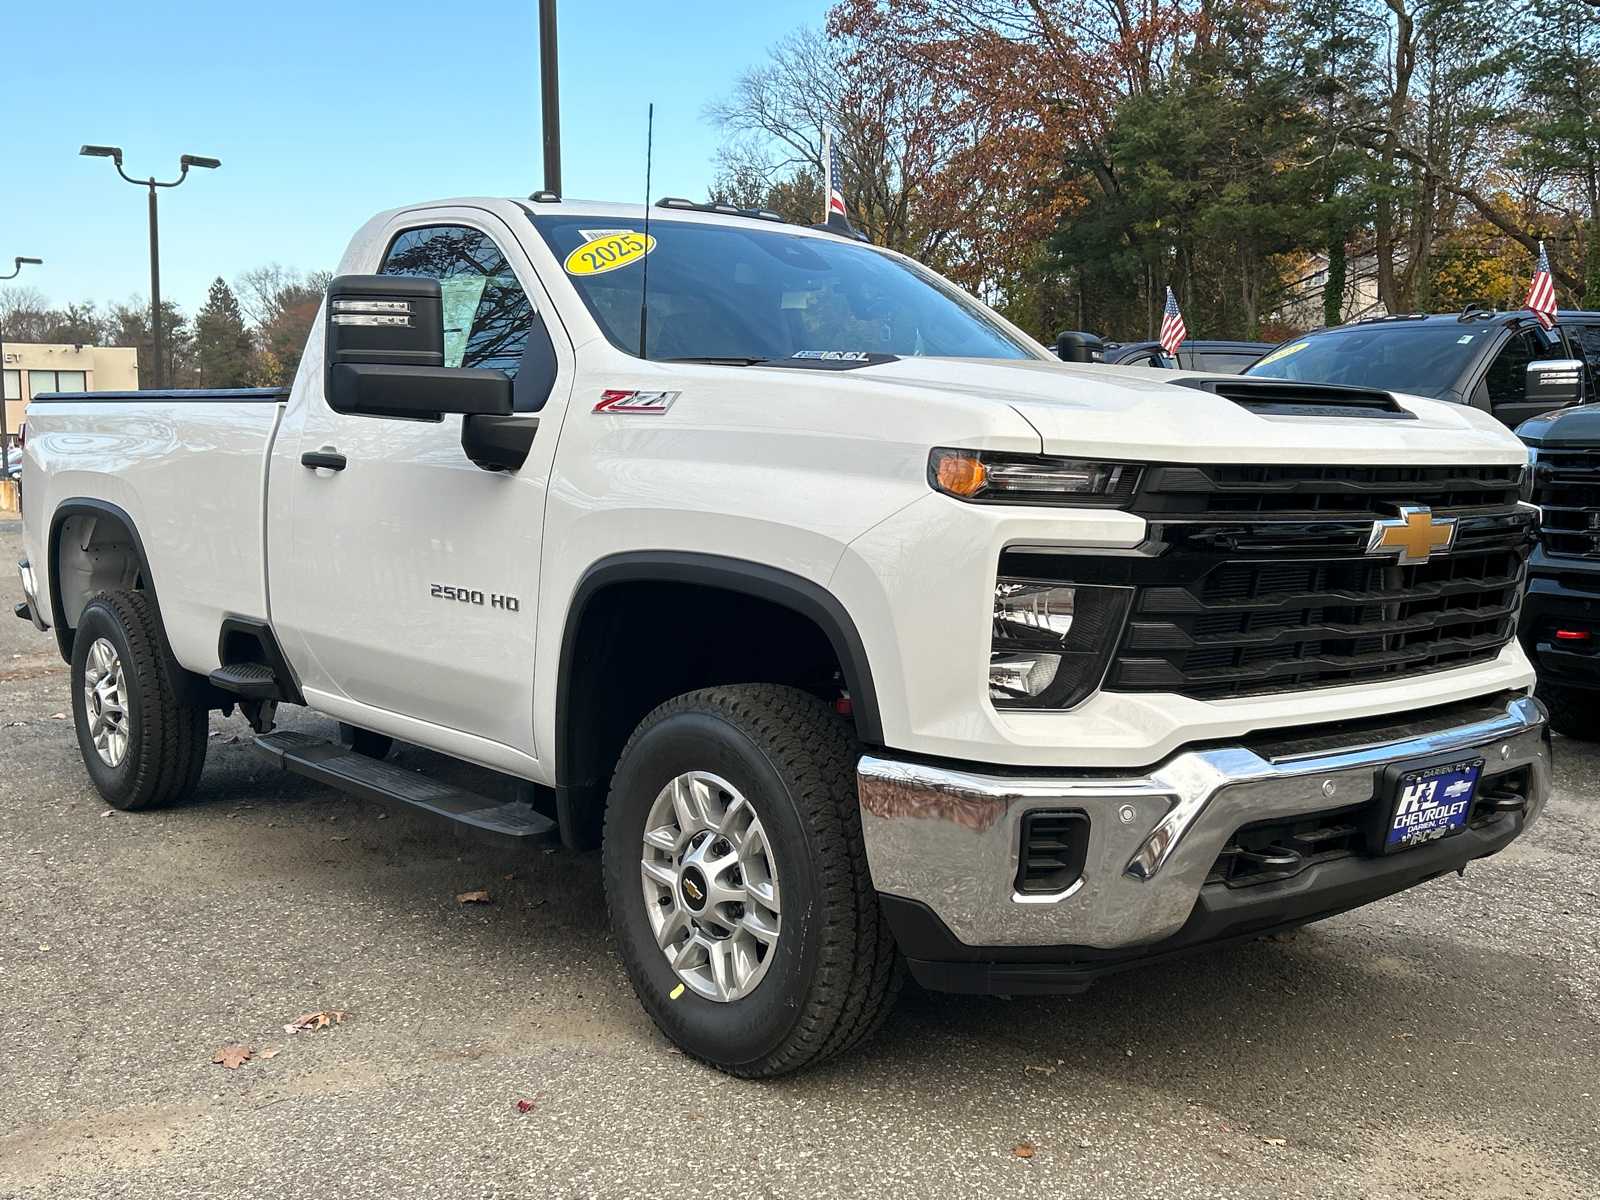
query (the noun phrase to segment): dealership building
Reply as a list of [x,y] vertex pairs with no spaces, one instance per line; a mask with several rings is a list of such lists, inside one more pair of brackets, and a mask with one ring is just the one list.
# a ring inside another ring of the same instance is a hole
[[137,352],[134,348],[113,348],[68,344],[42,344],[7,342],[3,346],[4,386],[4,428],[9,438],[14,438],[17,427],[24,419],[28,401],[37,395],[50,392],[134,390],[138,387]]

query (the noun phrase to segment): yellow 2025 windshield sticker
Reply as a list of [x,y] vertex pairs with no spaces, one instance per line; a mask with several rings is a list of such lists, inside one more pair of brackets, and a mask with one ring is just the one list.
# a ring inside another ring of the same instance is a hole
[[1271,352],[1257,362],[1255,366],[1263,366],[1286,358],[1305,349],[1310,343],[1303,341],[1281,347]]
[[657,240],[634,231],[609,232],[587,242],[570,253],[565,261],[564,268],[568,273],[580,276],[595,275],[618,269],[639,261],[656,248]]

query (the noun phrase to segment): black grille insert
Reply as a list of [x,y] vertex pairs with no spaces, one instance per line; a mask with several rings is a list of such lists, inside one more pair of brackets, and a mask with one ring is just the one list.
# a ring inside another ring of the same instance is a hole
[[[1495,658],[1513,636],[1536,523],[1532,511],[1519,503],[1523,466],[1159,466],[1147,471],[1136,509],[1150,520],[1149,565],[1141,570],[1130,619],[1103,686],[1112,691],[1160,691],[1210,699],[1350,684],[1465,666]],[[1394,517],[1402,506],[1427,506],[1437,518],[1454,518],[1458,526],[1451,551],[1402,567],[1394,557],[1366,554],[1374,520]]]
[[1541,542],[1547,554],[1559,556],[1600,558],[1600,450],[1540,450],[1534,472],[1534,501],[1542,510]]
[[1082,875],[1087,855],[1090,823],[1087,814],[1080,810],[1066,811],[1036,811],[1025,814],[1022,819],[1016,891],[1021,894],[1052,894],[1061,892],[1072,886]]

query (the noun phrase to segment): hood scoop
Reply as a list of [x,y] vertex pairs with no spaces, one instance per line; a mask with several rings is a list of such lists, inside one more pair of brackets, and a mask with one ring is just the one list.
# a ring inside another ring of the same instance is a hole
[[1189,387],[1221,396],[1258,415],[1328,418],[1395,419],[1416,419],[1415,414],[1402,407],[1392,394],[1383,391],[1338,385],[1303,383],[1265,378],[1247,379],[1229,376],[1221,378],[1193,378],[1169,381],[1175,386]]

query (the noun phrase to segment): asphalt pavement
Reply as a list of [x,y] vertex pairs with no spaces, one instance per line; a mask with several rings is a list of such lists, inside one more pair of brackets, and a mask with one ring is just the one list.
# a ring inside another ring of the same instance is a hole
[[[87,781],[72,732],[67,673],[51,638],[12,618],[19,526],[0,524],[0,1196],[22,1198],[578,1198],[1206,1198],[1597,1197],[1600,1185],[1600,746],[1557,738],[1555,796],[1541,824],[1500,856],[1392,899],[1302,930],[1112,977],[1077,998],[1006,999],[939,996],[908,985],[882,1034],[847,1058],[774,1082],[733,1081],[676,1054],[638,1007],[608,939],[597,854],[486,849],[402,807],[366,803],[271,768],[251,749],[243,720],[217,718],[199,792],[171,810],[110,812]],[[400,762],[450,774],[437,757],[407,746]],[[236,1070],[212,1061],[229,1043],[253,1052]],[[342,1016],[291,1034],[283,1027],[318,1011]],[[320,718],[289,709],[288,728],[327,728]],[[456,900],[486,890],[489,904]]]

